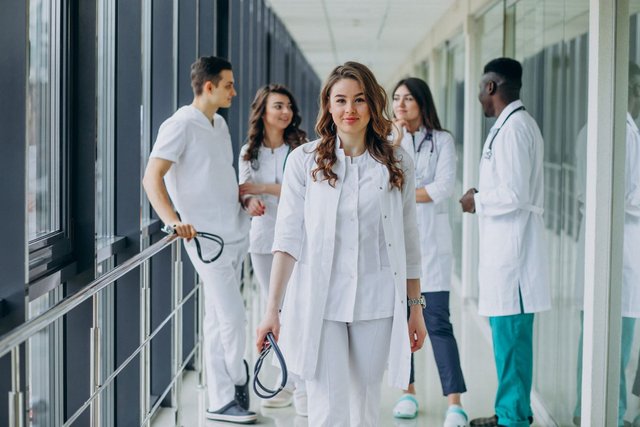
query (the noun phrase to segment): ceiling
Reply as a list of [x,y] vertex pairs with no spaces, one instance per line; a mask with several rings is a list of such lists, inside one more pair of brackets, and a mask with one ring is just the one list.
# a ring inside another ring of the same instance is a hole
[[417,44],[424,39],[433,26],[453,4],[455,0],[269,0],[269,4],[287,28],[320,78],[324,79],[336,65],[352,60],[364,63],[372,69],[381,83],[387,82],[394,74],[395,70],[406,61]]

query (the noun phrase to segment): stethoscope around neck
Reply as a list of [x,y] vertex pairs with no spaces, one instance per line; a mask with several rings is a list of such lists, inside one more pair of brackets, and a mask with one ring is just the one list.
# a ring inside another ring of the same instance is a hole
[[429,141],[430,143],[430,156],[432,156],[434,151],[435,147],[434,139],[432,130],[427,130],[426,134],[423,138],[418,145],[417,150],[415,144],[415,138],[413,141],[414,148],[414,152],[419,153],[420,153],[422,147],[425,141]]
[[[260,162],[258,158],[259,152],[258,155],[250,160],[250,165],[252,169],[252,170],[257,171],[260,169]],[[292,150],[291,149],[291,145],[288,145],[288,150],[283,163],[283,172],[288,158],[288,157]]]

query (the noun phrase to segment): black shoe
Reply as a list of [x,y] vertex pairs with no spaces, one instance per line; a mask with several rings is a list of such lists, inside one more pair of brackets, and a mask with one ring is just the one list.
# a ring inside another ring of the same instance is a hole
[[239,405],[242,409],[248,410],[250,405],[249,382],[249,368],[246,360],[242,360],[245,366],[246,374],[246,381],[244,385],[235,385],[235,400]]
[[206,418],[210,420],[219,421],[241,424],[253,424],[257,421],[257,417],[256,413],[247,410],[243,408],[235,400],[230,402],[217,411],[206,411]]
[[[498,419],[497,415],[493,415],[495,416],[484,418],[478,418],[470,421],[470,427],[500,427],[500,424],[498,424]],[[528,419],[530,426],[533,422],[533,417],[529,415]]]
[[478,418],[471,420],[469,426],[472,427],[499,427],[498,420],[498,418],[495,414],[494,416],[482,418]]

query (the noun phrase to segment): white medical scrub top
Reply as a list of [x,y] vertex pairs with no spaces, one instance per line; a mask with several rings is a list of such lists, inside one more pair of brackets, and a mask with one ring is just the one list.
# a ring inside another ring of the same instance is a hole
[[358,157],[346,157],[343,150],[338,148],[339,158],[344,158],[345,168],[342,190],[339,197],[336,224],[334,257],[324,318],[328,320],[344,322],[379,319],[393,316],[394,306],[394,294],[393,277],[387,253],[382,225],[382,216],[376,188],[378,174],[376,168],[381,165],[373,159],[367,151]]
[[[281,184],[286,160],[290,152],[290,145],[284,144],[273,150],[263,145],[260,146],[257,162],[258,168],[254,169],[249,161],[243,159],[248,147],[246,143],[241,149],[238,161],[239,165],[239,183],[242,184],[247,182],[258,183]],[[279,198],[269,194],[263,194],[259,196],[265,205],[265,213],[261,216],[251,217],[249,252],[256,254],[271,254]]]
[[243,241],[247,236],[249,224],[249,217],[241,208],[238,195],[238,184],[233,166],[233,156],[231,140],[226,122],[220,115],[215,114],[213,125],[200,110],[190,104],[182,107],[161,125],[150,157],[164,159],[174,163],[163,179],[170,197],[183,222],[192,224],[199,231],[204,231],[220,235],[227,244]]

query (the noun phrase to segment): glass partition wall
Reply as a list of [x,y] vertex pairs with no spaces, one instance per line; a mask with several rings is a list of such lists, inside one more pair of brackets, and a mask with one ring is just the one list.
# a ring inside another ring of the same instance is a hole
[[638,192],[640,188],[640,133],[638,126],[640,115],[640,0],[630,0],[629,5],[629,54],[628,83],[625,88],[626,98],[620,101],[627,101],[627,114],[625,124],[624,187],[624,223],[622,289],[622,309],[620,363],[620,381],[618,405],[618,422],[632,423],[633,427],[640,426],[640,338],[640,334],[636,319],[640,316],[640,271],[637,260],[638,249],[640,245],[640,200]]
[[577,369],[581,355],[579,345],[581,338],[580,309],[575,290],[584,267],[580,263],[584,258],[580,251],[584,246],[580,231],[581,215],[579,205],[584,202],[584,193],[576,183],[576,171],[580,148],[586,148],[585,130],[587,111],[587,62],[588,2],[521,0],[507,8],[507,16],[511,17],[512,26],[507,36],[512,42],[513,56],[522,63],[524,71],[522,95],[523,102],[540,127],[545,143],[544,173],[545,187],[545,220],[547,235],[549,270],[553,309],[537,316],[535,336],[534,388],[539,395],[538,401],[559,425],[571,425],[575,414],[577,393],[580,383]]

